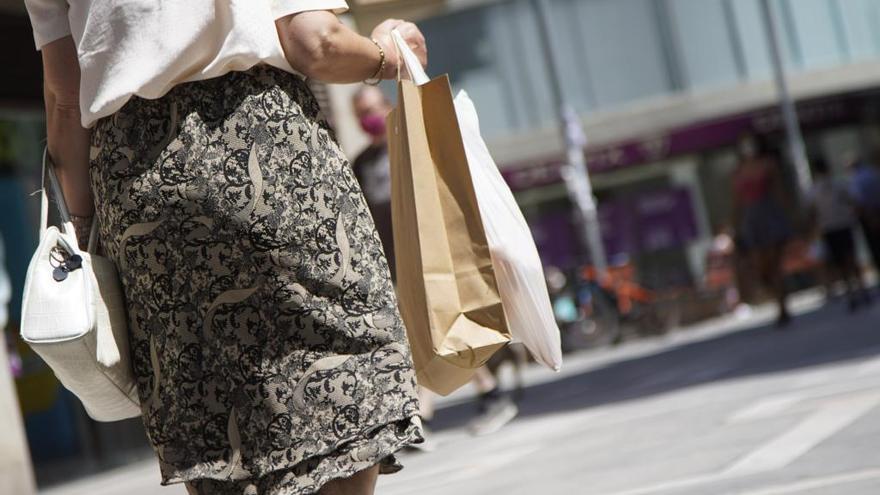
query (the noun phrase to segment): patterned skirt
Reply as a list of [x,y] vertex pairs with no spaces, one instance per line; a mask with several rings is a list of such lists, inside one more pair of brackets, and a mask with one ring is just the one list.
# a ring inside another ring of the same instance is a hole
[[90,170],[102,245],[119,268],[129,313],[132,357],[147,435],[159,459],[163,484],[187,482],[191,493],[285,495],[313,493],[331,479],[343,478],[377,464],[393,469],[393,453],[422,439],[411,358],[382,247],[358,184],[304,80],[281,70],[260,66],[209,80],[180,85],[158,100],[133,98],[117,113],[98,122],[92,133]]

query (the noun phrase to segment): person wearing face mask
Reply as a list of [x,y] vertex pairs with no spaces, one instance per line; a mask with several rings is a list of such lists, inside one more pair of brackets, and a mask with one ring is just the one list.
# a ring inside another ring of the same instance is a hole
[[355,159],[352,164],[356,178],[360,185],[372,215],[387,258],[392,278],[395,279],[395,261],[391,212],[391,187],[390,164],[388,154],[386,127],[386,118],[392,109],[390,102],[378,87],[367,85],[358,90],[353,97],[354,111],[362,129],[370,137],[370,143]]
[[784,207],[787,203],[779,171],[779,163],[769,151],[763,141],[756,136],[747,133],[738,142],[739,163],[732,175],[734,206],[734,223],[743,246],[747,250],[753,267],[757,270],[760,282],[771,291],[779,307],[778,326],[783,327],[789,323],[790,315],[787,305],[787,293],[784,282],[783,263],[784,248],[792,233],[789,221],[784,212]]

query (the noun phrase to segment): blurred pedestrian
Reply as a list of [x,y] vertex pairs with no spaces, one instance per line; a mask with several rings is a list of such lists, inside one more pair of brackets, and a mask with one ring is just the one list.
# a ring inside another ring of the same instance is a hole
[[814,172],[814,184],[807,197],[812,209],[815,225],[822,237],[827,255],[827,262],[845,283],[850,310],[855,310],[862,304],[868,302],[864,284],[856,256],[855,241],[856,215],[849,185],[845,178],[834,177],[824,159],[818,158],[812,160]]
[[352,164],[356,178],[360,184],[378,232],[394,279],[396,266],[395,261],[391,209],[391,181],[386,128],[386,118],[393,108],[384,93],[376,86],[365,85],[358,90],[353,97],[353,108],[363,131],[370,137],[370,143],[354,160]]
[[490,434],[499,430],[515,418],[519,411],[518,407],[508,391],[503,389],[495,372],[486,365],[477,370],[472,381],[478,392],[478,403],[479,415],[468,424],[468,430],[474,435],[480,436]]
[[729,226],[724,226],[719,229],[714,237],[706,254],[706,271],[704,283],[707,290],[721,294],[719,309],[722,314],[734,310],[741,302],[735,274],[735,262],[736,256],[734,239]]
[[344,0],[253,2],[200,2],[165,0],[160,3],[25,0],[43,57],[49,154],[53,158],[80,240],[86,240],[94,212],[100,224],[100,242],[119,269],[128,309],[132,358],[147,436],[158,455],[163,484],[185,483],[190,494],[373,494],[377,475],[401,469],[393,454],[421,439],[413,366],[385,258],[356,180],[306,83],[306,77],[333,84],[396,77],[400,64],[390,33],[396,28],[425,64],[425,39],[414,24],[396,20],[384,21],[366,38],[349,29],[334,13],[346,7]]
[[870,251],[875,270],[880,271],[880,170],[877,165],[863,158],[859,157],[850,163],[851,182],[850,187],[852,198],[855,204],[860,223]]
[[778,306],[777,326],[783,327],[791,320],[787,304],[787,293],[783,268],[783,255],[786,244],[792,233],[789,221],[785,213],[786,200],[779,169],[779,163],[767,147],[765,141],[752,134],[745,134],[738,142],[739,163],[732,176],[734,207],[734,223],[741,241],[762,284],[771,291]]

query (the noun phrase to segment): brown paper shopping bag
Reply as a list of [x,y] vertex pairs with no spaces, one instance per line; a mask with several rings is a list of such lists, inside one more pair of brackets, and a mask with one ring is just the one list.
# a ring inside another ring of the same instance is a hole
[[392,173],[392,208],[399,302],[402,316],[407,327],[419,384],[445,396],[468,382],[476,369],[483,365],[496,351],[508,343],[510,338],[456,116],[448,77],[443,76],[419,86],[409,81],[400,81],[398,105],[389,117],[389,150]]

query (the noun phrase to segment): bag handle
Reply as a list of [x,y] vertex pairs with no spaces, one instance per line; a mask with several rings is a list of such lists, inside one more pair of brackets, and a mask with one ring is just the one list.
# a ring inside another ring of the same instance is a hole
[[[58,208],[64,234],[72,237],[77,243],[76,234],[61,186],[54,169],[55,166],[48,152],[48,146],[44,147],[42,161],[41,190],[40,233],[41,238],[48,227],[48,196],[46,190],[46,177],[49,176],[49,183]],[[90,253],[94,253],[96,247],[98,230],[97,219],[93,219],[92,223],[86,252]],[[78,243],[77,246],[65,246],[72,252],[78,247]]]
[[[409,74],[412,81],[417,85],[423,85],[430,81],[430,79],[421,64],[418,58],[408,45],[398,30],[394,29],[391,33],[392,39],[399,58],[401,59]],[[398,81],[401,79],[400,74],[400,66],[398,66]]]

